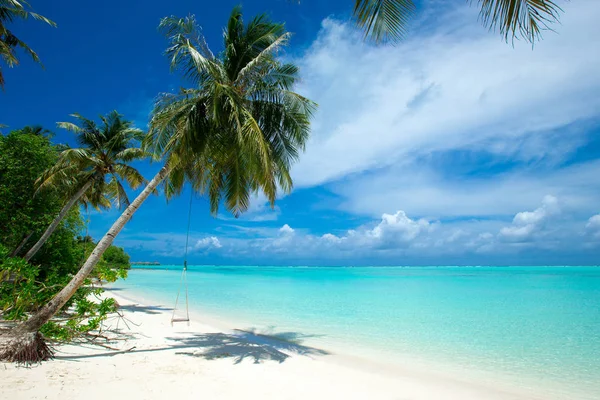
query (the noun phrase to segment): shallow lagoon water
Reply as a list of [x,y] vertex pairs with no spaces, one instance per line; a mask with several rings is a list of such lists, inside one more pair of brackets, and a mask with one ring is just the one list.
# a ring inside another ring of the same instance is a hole
[[[266,267],[244,266],[190,266],[188,272],[190,309],[253,325],[239,328],[269,329],[274,332],[295,332],[317,343],[337,343],[364,352],[370,350],[391,360],[419,360],[500,377],[517,385],[550,385],[560,392],[581,393],[586,398],[600,398],[600,268],[596,267]],[[163,266],[152,269],[133,269],[127,279],[115,285],[169,306],[173,306],[181,272],[180,266]]]

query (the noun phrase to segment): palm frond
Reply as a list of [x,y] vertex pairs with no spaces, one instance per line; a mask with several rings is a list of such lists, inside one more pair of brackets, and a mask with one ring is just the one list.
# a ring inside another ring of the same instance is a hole
[[118,177],[126,182],[133,189],[137,189],[140,185],[149,183],[141,174],[138,170],[134,168],[129,165],[122,163],[118,163],[114,165],[113,169],[115,173]]
[[167,49],[165,53],[171,60],[171,71],[181,70],[187,78],[195,82],[199,82],[208,76],[214,75],[218,66],[213,62],[214,56],[208,47],[204,38],[197,27],[194,15],[183,18],[167,17],[162,19],[159,25],[159,30],[163,32],[169,39],[171,45]]
[[375,43],[392,42],[398,42],[406,35],[409,22],[416,10],[415,3],[411,0],[356,0],[353,13],[357,24],[364,32],[365,38],[372,39]]
[[129,206],[130,202],[126,192],[119,180],[115,175],[112,175],[111,178],[106,186],[105,192],[107,193],[108,197],[112,199],[115,206],[119,209],[123,209]]
[[542,30],[550,30],[550,24],[557,22],[562,10],[553,0],[476,0],[480,8],[480,18],[484,26],[488,27],[492,30],[498,30],[506,41],[522,38],[533,44],[537,40],[541,37]]
[[291,34],[286,32],[282,34],[278,37],[271,43],[267,47],[263,49],[249,62],[238,72],[236,79],[237,82],[240,82],[246,78],[246,77],[254,67],[261,63],[268,62],[273,62],[276,60],[272,60],[273,53],[286,44],[290,38]]
[[70,122],[57,122],[57,127],[62,128],[69,131],[77,134],[81,132],[82,128],[81,128],[75,124]]
[[150,157],[150,154],[142,148],[133,147],[131,148],[127,148],[120,151],[114,155],[115,160],[120,160],[126,162],[135,161],[133,160],[138,160]]
[[[10,68],[20,63],[14,50],[16,48],[20,48],[30,55],[35,62],[43,66],[40,59],[35,51],[29,47],[26,43],[21,40],[11,31],[6,27],[7,23],[11,23],[19,19],[26,19],[30,17],[34,19],[39,20],[55,27],[56,25],[53,21],[41,15],[28,10],[30,6],[26,1],[8,0],[2,0],[0,3],[0,57],[7,63]],[[5,80],[0,69],[0,88],[4,89]]]

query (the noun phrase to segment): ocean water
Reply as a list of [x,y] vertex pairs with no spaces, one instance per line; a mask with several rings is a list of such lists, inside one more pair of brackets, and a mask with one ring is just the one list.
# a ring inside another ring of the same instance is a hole
[[[384,355],[388,360],[402,362],[413,360],[474,373],[521,387],[551,387],[554,393],[568,394],[567,398],[600,399],[600,267],[307,267],[191,266],[188,271],[190,309],[242,323],[241,329],[256,328],[275,332],[295,332],[306,337],[310,343],[343,345],[358,352]],[[164,266],[151,270],[131,270],[128,279],[115,285],[169,306],[173,306],[181,272],[178,266]]]

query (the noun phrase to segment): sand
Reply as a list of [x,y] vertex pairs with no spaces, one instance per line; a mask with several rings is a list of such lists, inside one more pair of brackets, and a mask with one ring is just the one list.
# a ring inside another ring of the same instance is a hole
[[57,359],[28,368],[0,363],[0,399],[84,399],[88,400],[145,399],[233,399],[237,400],[270,399],[360,399],[445,400],[509,400],[548,399],[546,396],[516,391],[495,385],[484,384],[410,368],[384,365],[374,361],[304,344],[296,337],[285,334],[277,338],[246,331],[231,329],[235,324],[212,320],[202,316],[193,316],[189,327],[185,322],[170,326],[170,309],[142,303],[128,294],[110,293],[120,304],[125,320],[110,320],[111,328],[119,327],[129,338],[109,344],[123,351],[113,351],[89,345],[68,345],[57,348]]

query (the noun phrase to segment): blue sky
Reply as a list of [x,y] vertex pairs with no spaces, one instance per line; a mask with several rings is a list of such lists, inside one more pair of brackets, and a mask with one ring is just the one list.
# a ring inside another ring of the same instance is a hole
[[[556,33],[548,32],[534,49],[522,42],[509,45],[477,24],[477,11],[458,1],[452,5],[436,0],[423,1],[409,37],[397,46],[376,47],[365,43],[349,20],[351,0],[328,2],[275,0],[268,2],[243,1],[245,16],[266,12],[276,21],[285,21],[294,37],[285,57],[301,66],[302,81],[297,90],[320,104],[307,150],[292,172],[296,187],[292,193],[279,199],[273,211],[259,194],[253,199],[250,211],[237,220],[224,212],[211,218],[205,198],[194,196],[190,243],[190,262],[199,264],[322,265],[411,265],[600,264],[600,53],[598,48],[600,4],[596,1],[559,2],[565,11]],[[17,69],[2,68],[8,85],[0,97],[0,122],[14,128],[36,123],[51,128],[75,111],[91,118],[115,109],[144,128],[155,95],[188,84],[171,74],[163,52],[167,42],[155,31],[161,16],[195,14],[213,51],[220,51],[222,28],[233,5],[240,2],[220,1],[202,7],[198,1],[127,1],[110,8],[98,2],[58,1],[31,1],[34,9],[59,23],[56,29],[32,21],[13,27],[38,53],[46,65],[45,71],[25,58]],[[116,240],[137,260],[155,260],[165,263],[180,263],[183,257],[189,192],[167,204],[162,196],[150,197]],[[118,216],[117,210],[90,214],[89,232],[98,240]],[[139,164],[144,175],[150,178],[161,165]],[[55,129],[57,142],[73,143],[70,134]]]

